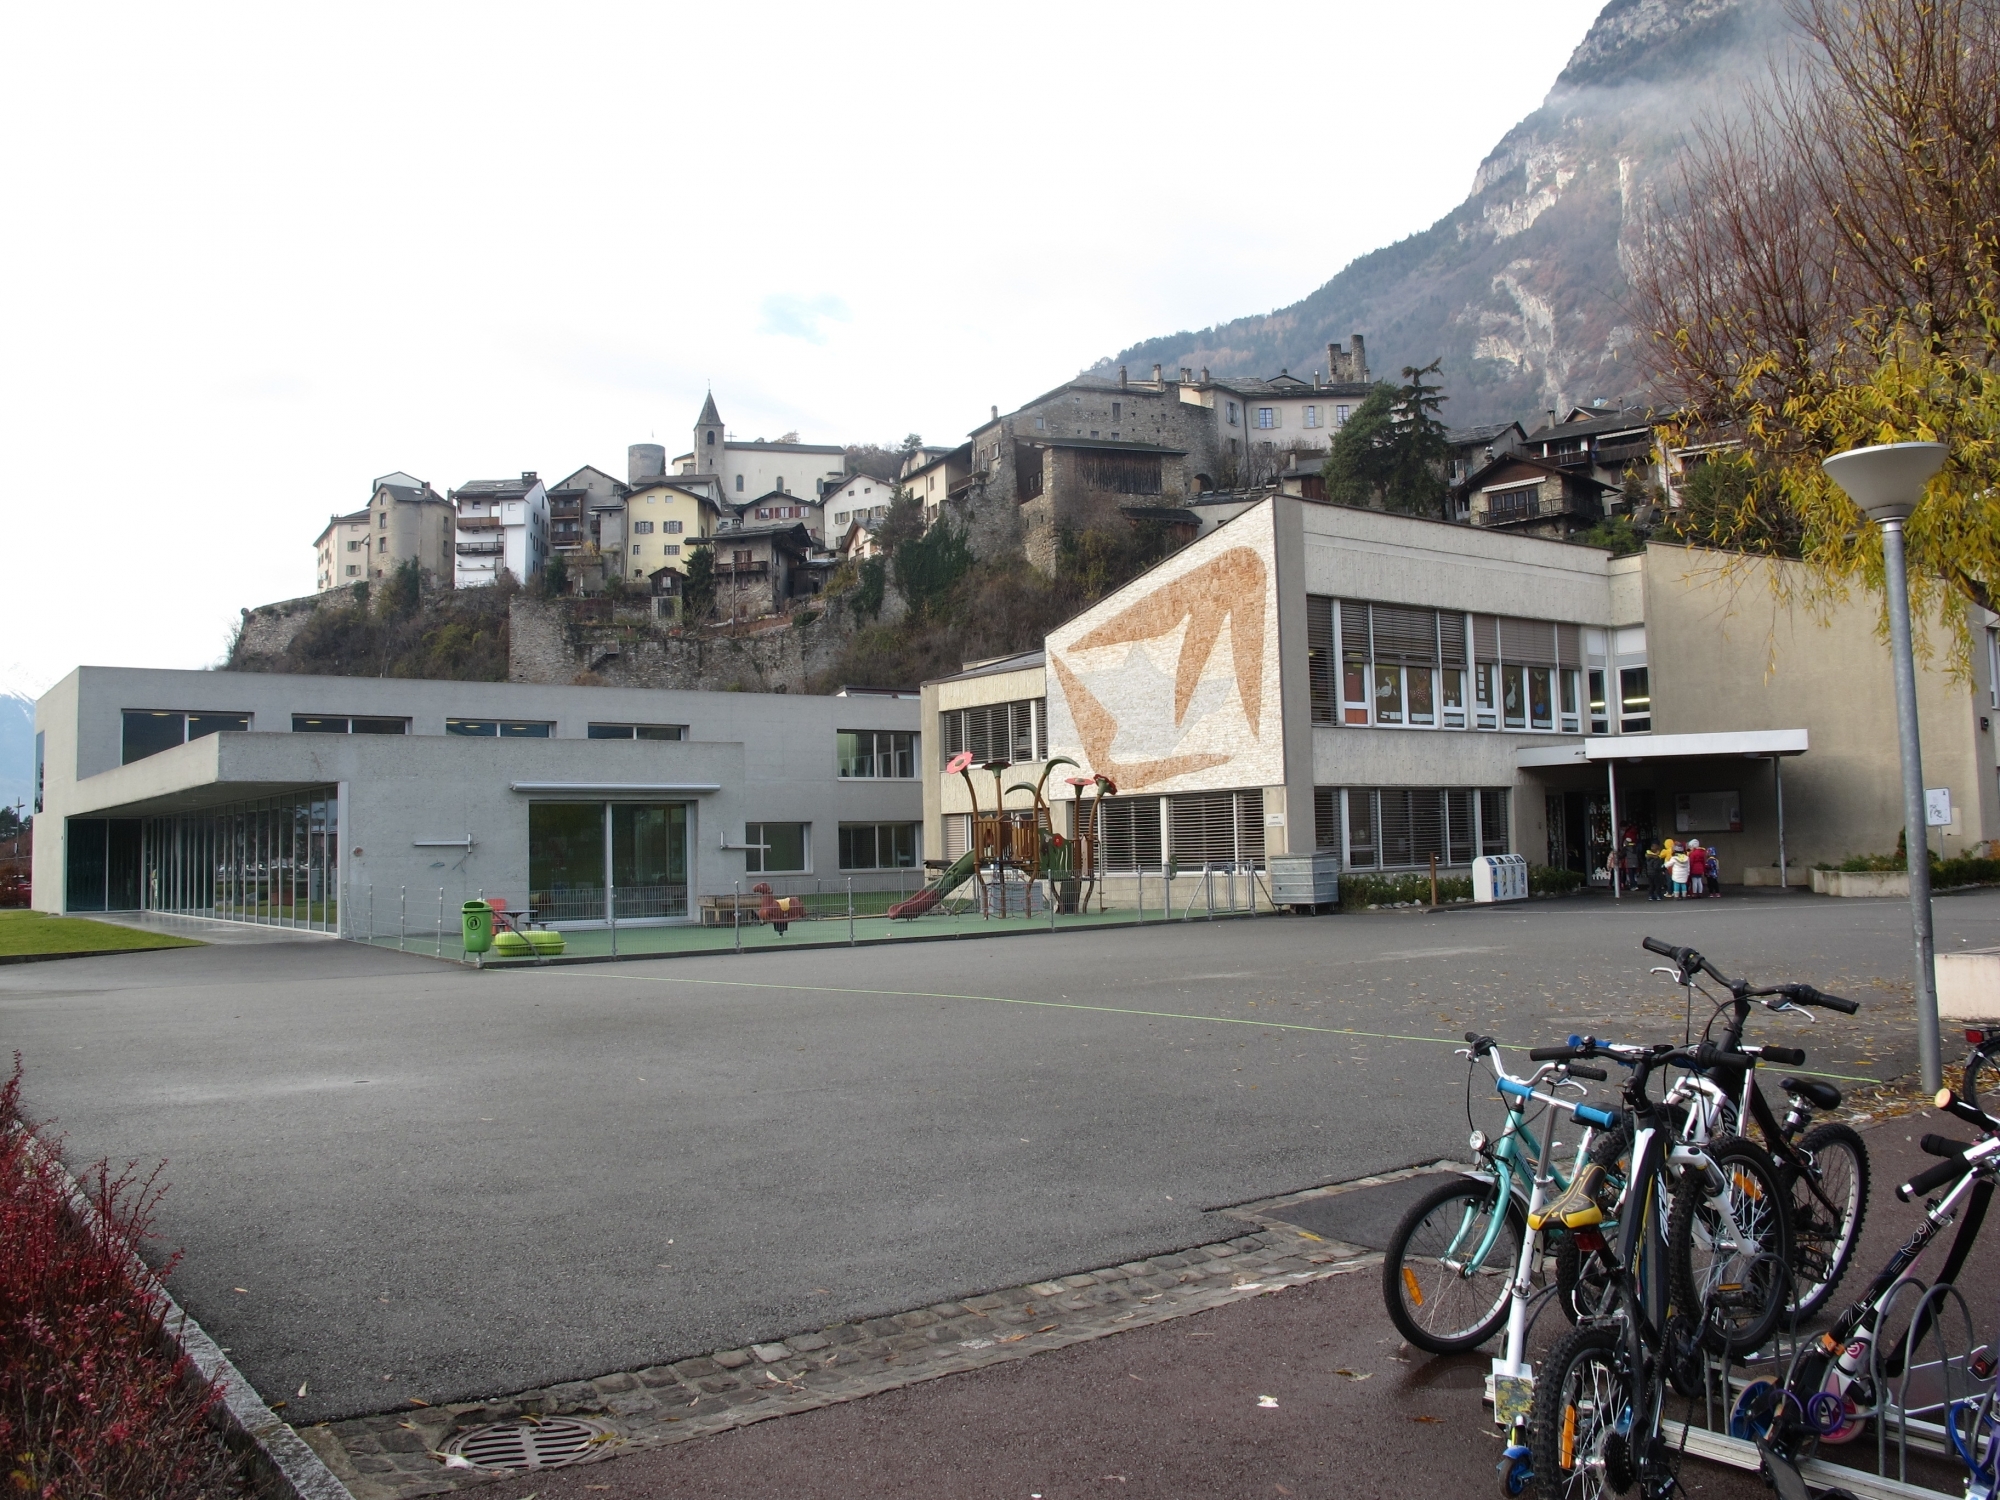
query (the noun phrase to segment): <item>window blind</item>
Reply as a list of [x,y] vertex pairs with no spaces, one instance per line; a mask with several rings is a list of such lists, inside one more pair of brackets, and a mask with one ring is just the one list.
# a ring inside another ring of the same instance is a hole
[[1100,841],[1099,868],[1114,871],[1158,870],[1162,863],[1160,798],[1155,797],[1109,798],[1098,805]]
[[1514,617],[1499,617],[1499,640],[1501,656],[1506,662],[1534,666],[1552,666],[1556,664],[1554,627],[1552,622],[1522,619]]
[[1371,607],[1375,662],[1428,666],[1437,660],[1437,614],[1435,610],[1376,604]]
[[1490,615],[1474,615],[1473,624],[1475,660],[1482,663],[1497,663],[1500,659],[1498,618]]
[[1308,669],[1312,723],[1331,724],[1336,722],[1337,702],[1335,661],[1334,599],[1308,595],[1307,602],[1308,643]]
[[1346,660],[1365,662],[1371,660],[1372,652],[1369,624],[1369,607],[1366,602],[1341,600],[1339,614],[1342,658]]

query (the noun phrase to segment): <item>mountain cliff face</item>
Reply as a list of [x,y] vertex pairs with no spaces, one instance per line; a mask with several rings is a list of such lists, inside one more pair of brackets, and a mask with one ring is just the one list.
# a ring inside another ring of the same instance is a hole
[[1378,377],[1442,356],[1452,426],[1517,418],[1532,427],[1544,410],[1580,402],[1642,398],[1626,279],[1644,205],[1694,130],[1725,116],[1765,79],[1792,39],[1778,0],[1610,0],[1538,109],[1510,131],[1480,165],[1466,201],[1427,230],[1356,260],[1302,301],[1274,312],[1137,344],[1095,367],[1187,366],[1258,375],[1323,367],[1326,344],[1362,332]]

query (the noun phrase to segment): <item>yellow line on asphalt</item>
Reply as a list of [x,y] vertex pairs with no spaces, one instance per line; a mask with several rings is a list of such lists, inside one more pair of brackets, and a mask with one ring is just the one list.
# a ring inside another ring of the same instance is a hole
[[[667,984],[746,988],[772,991],[839,994],[891,998],[915,998],[982,1002],[1219,1024],[1233,1024],[1279,1030],[1464,1047],[1464,1039],[1390,1033],[1243,1018],[1167,1012],[1081,1003],[947,992],[919,992],[843,986],[789,984],[743,980],[704,979],[666,975],[608,974],[580,967],[561,971],[565,976],[606,980],[630,979]],[[1813,1076],[1863,1083],[1880,1082],[1873,1078],[1799,1069]],[[1524,1046],[1502,1043],[1507,1050],[1526,1051]]]

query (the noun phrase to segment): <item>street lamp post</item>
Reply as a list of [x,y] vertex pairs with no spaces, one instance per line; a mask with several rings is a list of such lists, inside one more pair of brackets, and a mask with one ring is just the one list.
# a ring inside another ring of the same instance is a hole
[[1904,527],[1931,477],[1941,468],[1948,451],[1942,443],[1908,442],[1858,448],[1828,458],[1822,468],[1880,528],[1883,547],[1904,798],[1905,845],[1913,928],[1919,1062],[1925,1091],[1936,1091],[1942,1084],[1941,1043],[1934,976],[1934,948],[1928,865],[1928,841],[1905,551]]

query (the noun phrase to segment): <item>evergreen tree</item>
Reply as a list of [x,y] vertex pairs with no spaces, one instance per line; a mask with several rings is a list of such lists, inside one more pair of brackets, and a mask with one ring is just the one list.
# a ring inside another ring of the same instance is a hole
[[690,545],[687,557],[684,592],[684,619],[689,623],[699,623],[708,619],[714,610],[716,593],[713,549],[706,538]]
[[1428,366],[1404,368],[1405,384],[1400,388],[1378,383],[1337,434],[1322,470],[1329,501],[1356,506],[1374,506],[1409,514],[1443,517],[1448,490],[1442,473],[1448,452],[1447,429],[1437,414],[1444,400],[1440,385],[1427,383],[1425,377],[1439,373],[1440,361],[1433,360]]

